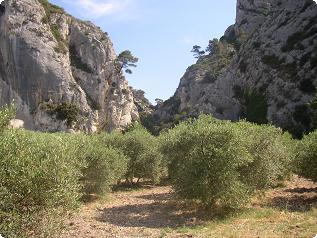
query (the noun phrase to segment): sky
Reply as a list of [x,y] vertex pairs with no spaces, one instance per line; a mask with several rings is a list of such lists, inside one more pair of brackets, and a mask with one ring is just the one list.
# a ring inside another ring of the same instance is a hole
[[117,55],[124,50],[128,50],[132,51],[133,55],[139,58],[138,67],[133,69],[133,75],[126,75],[130,85],[137,89],[141,89],[146,92],[146,96],[152,103],[157,98],[165,100],[172,96],[178,86],[180,79],[183,75],[188,67],[196,61],[191,52],[192,46],[197,44],[206,47],[210,39],[221,37],[226,29],[235,22],[236,0],[225,0],[221,1],[215,0],[49,0],[50,2],[62,7],[69,13],[78,18],[91,21],[108,33],[114,45]]

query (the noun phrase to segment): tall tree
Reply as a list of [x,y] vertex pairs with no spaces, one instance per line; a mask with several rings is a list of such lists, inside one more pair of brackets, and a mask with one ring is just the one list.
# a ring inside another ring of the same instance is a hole
[[116,60],[116,66],[118,71],[120,72],[124,69],[125,72],[129,74],[132,74],[132,69],[131,71],[130,67],[137,67],[136,63],[137,63],[139,59],[133,56],[131,52],[132,51],[127,50],[122,52],[121,52],[118,56]]

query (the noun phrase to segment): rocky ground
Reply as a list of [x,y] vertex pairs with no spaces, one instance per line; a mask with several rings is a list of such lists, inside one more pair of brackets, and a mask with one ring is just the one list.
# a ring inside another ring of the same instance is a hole
[[266,237],[309,237],[317,232],[317,214],[316,210],[317,200],[317,184],[295,176],[291,181],[286,183],[283,187],[271,190],[254,199],[251,206],[247,212],[228,218],[221,219],[213,217],[206,218],[206,212],[195,208],[193,205],[185,205],[175,201],[171,186],[152,186],[146,185],[139,190],[121,191],[113,193],[106,201],[87,203],[79,213],[69,220],[67,230],[61,237],[66,238],[74,237],[97,238],[102,237],[109,238],[151,237],[155,238],[164,237]]

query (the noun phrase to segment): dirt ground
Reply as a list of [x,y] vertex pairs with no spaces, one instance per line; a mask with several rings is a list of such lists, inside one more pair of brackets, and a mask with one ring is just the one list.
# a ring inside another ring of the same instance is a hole
[[[68,221],[68,226],[65,232],[61,237],[66,238],[76,237],[79,238],[138,238],[145,237],[152,238],[167,237],[171,238],[182,237],[204,237],[203,235],[183,232],[178,231],[182,228],[195,226],[204,223],[201,212],[197,212],[194,208],[186,208],[175,202],[173,193],[171,187],[167,186],[148,186],[138,190],[114,192],[106,201],[86,204],[81,211]],[[287,182],[285,187],[269,190],[262,197],[262,199],[255,199],[252,205],[254,207],[262,207],[269,206],[278,209],[286,209],[289,211],[299,211],[303,212],[307,211],[317,204],[317,184],[296,176],[289,182]]]

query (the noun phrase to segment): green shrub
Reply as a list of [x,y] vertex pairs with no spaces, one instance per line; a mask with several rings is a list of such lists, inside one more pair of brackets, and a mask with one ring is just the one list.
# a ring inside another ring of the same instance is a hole
[[280,49],[284,52],[286,52],[294,50],[296,45],[297,44],[302,41],[306,38],[306,36],[305,32],[299,31],[301,32],[297,32],[289,36],[286,42],[286,44]]
[[150,179],[155,183],[159,182],[161,176],[164,169],[162,162],[162,156],[158,149],[157,139],[153,136],[144,128],[139,124],[137,123],[133,125],[129,129],[124,135],[123,139],[124,145],[123,149],[125,154],[129,157],[128,170],[126,176],[130,180],[135,177],[135,178],[142,179],[140,178],[146,179],[146,178]]
[[48,0],[39,0],[39,1],[42,5],[48,18],[50,18],[50,15],[54,13],[58,13],[60,14],[65,13],[63,8],[59,7],[59,6],[49,3]]
[[184,122],[180,124],[173,129],[161,136],[162,144],[161,149],[164,155],[168,160],[169,175],[171,179],[174,189],[181,198],[198,200],[207,205],[218,205],[229,208],[238,208],[244,205],[256,190],[273,186],[288,175],[289,169],[287,166],[289,157],[289,153],[287,153],[287,144],[283,142],[282,131],[273,127],[256,125],[245,122],[235,123],[224,121],[219,121],[207,116],[200,116],[198,120]]
[[247,91],[244,96],[245,103],[246,113],[245,117],[247,121],[252,122],[259,124],[266,124],[267,122],[267,114],[268,108],[266,96],[261,93],[256,91]]
[[246,141],[245,145],[253,160],[246,166],[241,169],[242,174],[242,178],[246,184],[247,184],[253,189],[262,189],[276,186],[281,181],[290,177],[291,163],[293,161],[294,155],[292,150],[293,146],[293,141],[290,134],[283,134],[282,130],[268,125],[257,125],[246,122],[237,122],[235,125],[242,134]]
[[24,237],[54,237],[61,227],[64,219],[67,214],[78,206],[78,200],[80,197],[80,186],[78,181],[80,177],[80,172],[82,164],[77,158],[77,147],[73,144],[68,142],[68,137],[61,135],[52,135],[41,133],[33,133],[26,131],[5,130],[1,136],[0,145],[0,226],[1,234],[7,237],[19,238]]
[[51,25],[51,31],[55,39],[59,42],[63,40],[61,34],[57,25]]
[[276,55],[264,55],[262,58],[262,62],[267,65],[271,66],[273,68],[278,68],[283,62],[284,64],[284,62],[283,58],[281,61]]
[[59,29],[59,26],[55,24],[51,24],[50,21],[52,13],[53,14],[65,14],[65,13],[64,9],[60,7],[50,3],[46,0],[39,0],[39,1],[42,5],[45,11],[45,16],[43,16],[42,21],[43,24],[49,24],[52,33],[57,42],[57,46],[55,47],[55,51],[59,53],[65,54],[67,53],[67,49],[65,40],[63,38]]
[[57,117],[55,118],[62,121],[66,120],[67,125],[70,126],[78,120],[79,114],[79,108],[75,105],[71,103],[61,103],[57,104],[53,103],[42,103],[41,105],[41,109],[45,110],[48,113]]
[[168,163],[170,177],[174,188],[180,197],[187,199],[199,199],[203,204],[213,205],[217,203],[221,204],[222,206],[237,207],[247,199],[249,193],[248,189],[239,179],[239,174],[237,170],[243,165],[246,165],[250,158],[245,148],[238,145],[242,143],[238,140],[237,131],[232,128],[229,123],[221,123],[210,118],[202,115],[197,121],[189,122],[184,122],[174,128],[163,136],[162,149],[164,155],[170,159]]
[[127,159],[120,150],[105,146],[102,142],[102,136],[98,135],[92,135],[88,136],[85,136],[84,143],[82,149],[82,155],[86,163],[86,166],[83,170],[83,177],[81,180],[84,187],[84,191],[86,195],[95,194],[102,196],[110,190],[110,186],[114,184],[126,173],[127,163]]
[[109,135],[104,134],[102,139],[105,145],[111,146],[118,149],[122,151],[124,155],[128,158],[128,164],[127,171],[125,175],[126,181],[133,183],[133,178],[142,179],[151,179],[153,183],[158,183],[163,174],[165,169],[164,164],[162,161],[162,155],[159,151],[158,146],[158,142],[157,138],[152,135],[144,128],[140,124],[136,123],[129,128],[124,134],[118,133],[113,133]]
[[315,131],[306,136],[298,143],[295,164],[295,172],[304,177],[311,179],[316,182],[317,182],[317,131]]
[[0,132],[4,130],[8,125],[11,119],[13,119],[15,115],[15,110],[13,106],[10,106],[6,107],[0,108]]

